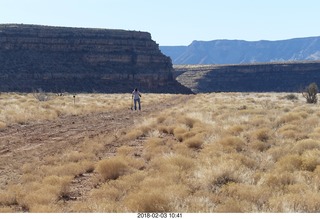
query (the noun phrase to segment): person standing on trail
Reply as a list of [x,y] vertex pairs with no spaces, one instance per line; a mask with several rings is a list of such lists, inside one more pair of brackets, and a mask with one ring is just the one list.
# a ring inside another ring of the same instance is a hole
[[138,104],[139,110],[141,110],[141,104],[140,99],[141,95],[137,88],[136,87],[132,93],[132,98],[134,101],[134,109],[137,110],[137,102]]

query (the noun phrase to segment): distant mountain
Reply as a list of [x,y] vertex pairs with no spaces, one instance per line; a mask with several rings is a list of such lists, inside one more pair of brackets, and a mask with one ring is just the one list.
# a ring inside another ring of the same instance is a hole
[[265,41],[267,40],[257,41],[231,40],[196,41],[194,41],[188,46],[160,46],[161,51],[172,59],[173,64],[177,65],[182,64],[238,64],[249,63],[272,62],[294,61],[309,60],[309,61],[320,60],[320,37],[309,37],[307,38],[299,38],[286,40],[272,41]]

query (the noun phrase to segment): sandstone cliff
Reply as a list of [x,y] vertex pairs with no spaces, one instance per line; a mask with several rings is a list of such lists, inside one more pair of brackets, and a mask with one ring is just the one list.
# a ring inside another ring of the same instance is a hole
[[0,27],[0,91],[20,91],[29,92],[40,88],[45,91],[60,92],[129,92],[136,86],[145,92],[168,92],[181,93],[190,91],[182,86],[173,79],[172,74],[173,70],[170,58],[162,54],[157,43],[151,39],[151,35],[147,32],[103,29],[56,27],[32,25],[4,24]]
[[212,92],[300,92],[311,83],[315,82],[320,87],[320,62],[288,62],[286,63],[271,63],[253,64],[231,65],[187,65],[175,66],[175,76],[180,83],[189,88],[195,93]]

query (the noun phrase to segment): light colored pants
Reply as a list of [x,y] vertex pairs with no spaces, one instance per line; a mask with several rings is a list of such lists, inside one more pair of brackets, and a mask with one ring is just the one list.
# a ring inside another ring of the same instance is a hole
[[137,101],[138,103],[139,110],[141,110],[141,107],[140,98],[138,99],[134,99],[134,109],[137,110]]

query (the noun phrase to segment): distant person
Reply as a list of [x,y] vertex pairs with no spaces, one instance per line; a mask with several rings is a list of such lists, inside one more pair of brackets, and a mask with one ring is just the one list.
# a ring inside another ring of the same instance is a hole
[[132,93],[132,98],[134,101],[134,109],[137,110],[137,101],[138,103],[139,110],[141,110],[141,104],[140,99],[141,95],[137,88],[136,87]]

